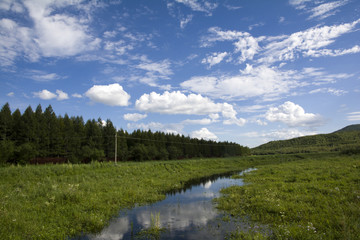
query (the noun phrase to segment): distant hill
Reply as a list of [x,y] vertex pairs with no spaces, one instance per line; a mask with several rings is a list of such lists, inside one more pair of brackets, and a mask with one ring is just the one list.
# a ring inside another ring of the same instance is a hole
[[334,133],[343,132],[356,131],[360,131],[360,124],[353,124],[355,125],[350,125],[343,128],[339,130],[334,132]]
[[321,134],[301,137],[285,140],[272,141],[254,148],[252,150],[252,154],[270,154],[283,153],[320,152],[343,151],[349,151],[349,149],[355,149],[360,152],[360,124],[355,125],[350,125],[332,133],[326,134]]

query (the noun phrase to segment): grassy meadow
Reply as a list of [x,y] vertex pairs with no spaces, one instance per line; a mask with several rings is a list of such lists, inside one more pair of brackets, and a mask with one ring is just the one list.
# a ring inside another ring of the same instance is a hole
[[228,158],[224,159],[205,159],[173,161],[136,162],[108,163],[95,162],[90,164],[36,165],[0,167],[0,239],[65,239],[86,232],[94,233],[101,230],[120,209],[133,207],[138,204],[150,203],[163,199],[168,191],[182,188],[187,181],[205,176],[248,168],[267,160],[261,158],[258,163],[240,158]]
[[85,233],[96,233],[108,224],[112,217],[116,216],[119,210],[157,201],[164,199],[166,192],[183,188],[186,182],[194,179],[221,173],[243,170],[254,166],[258,169],[244,175],[246,185],[227,188],[222,190],[222,196],[215,200],[216,206],[226,213],[236,216],[250,218],[254,225],[249,231],[229,233],[229,238],[236,239],[357,239],[360,233],[360,155],[347,156],[335,153],[319,154],[308,154],[270,155],[212,159],[201,159],[170,161],[135,162],[107,163],[47,165],[7,166],[0,168],[0,239],[66,239]]
[[262,166],[258,166],[256,171],[245,174],[244,179],[247,184],[243,186],[235,186],[222,190],[222,196],[215,200],[218,208],[234,216],[249,216],[253,223],[253,227],[248,231],[229,233],[229,239],[359,239],[360,233],[360,155],[354,155],[350,156],[334,154],[303,154],[301,155],[292,155],[298,157],[298,161],[291,161]]

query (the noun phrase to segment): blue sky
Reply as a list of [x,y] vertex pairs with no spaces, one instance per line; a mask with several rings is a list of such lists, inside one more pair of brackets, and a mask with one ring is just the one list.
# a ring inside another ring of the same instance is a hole
[[30,104],[34,110],[39,103],[45,108],[50,104],[58,115],[83,116],[85,120],[95,118],[110,119],[117,128],[122,128],[130,132],[137,129],[178,133],[193,137],[235,142],[253,147],[271,140],[286,139],[311,134],[332,132],[347,125],[360,123],[360,2],[356,0],[322,1],[303,0],[273,1],[258,0],[218,1],[197,0],[129,1],[34,0],[30,1],[0,0],[0,104],[9,103],[13,111],[18,108],[23,112]]

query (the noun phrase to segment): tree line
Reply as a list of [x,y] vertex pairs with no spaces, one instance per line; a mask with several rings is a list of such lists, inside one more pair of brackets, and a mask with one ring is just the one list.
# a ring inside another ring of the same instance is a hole
[[12,113],[8,102],[0,110],[0,163],[29,164],[33,159],[62,158],[67,162],[76,163],[95,161],[111,160],[115,158],[115,142],[117,142],[117,161],[126,161],[166,160],[199,157],[222,157],[248,155],[251,149],[232,142],[219,142],[208,140],[192,138],[168,133],[139,130],[129,133],[123,129],[117,130],[109,118],[105,123],[99,118],[98,120],[92,119],[85,122],[82,116],[70,117],[66,114],[62,116],[57,116],[50,105],[43,111],[40,103],[34,112],[30,105],[22,114],[18,108]]

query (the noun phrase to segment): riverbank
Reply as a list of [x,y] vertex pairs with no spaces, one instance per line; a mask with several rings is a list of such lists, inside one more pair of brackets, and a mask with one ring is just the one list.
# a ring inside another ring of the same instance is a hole
[[[300,160],[273,164],[265,166],[257,166],[258,170],[245,175],[243,180],[248,183],[243,186],[235,186],[222,190],[222,196],[216,200],[218,208],[234,216],[249,216],[254,223],[252,228],[247,231],[234,232],[229,235],[233,239],[357,239],[360,235],[360,155],[349,156],[332,154],[322,154],[308,155],[299,155]],[[265,229],[258,226],[267,226]]]
[[266,158],[227,158],[223,159],[202,159],[171,161],[141,162],[125,162],[116,164],[110,163],[75,164],[24,166],[9,166],[0,168],[0,239],[64,239],[84,233],[96,233],[105,227],[113,216],[117,215],[120,209],[129,208],[138,205],[155,202],[163,199],[166,192],[183,188],[185,184],[189,180],[231,171],[238,171],[261,164],[265,164],[269,162]]

